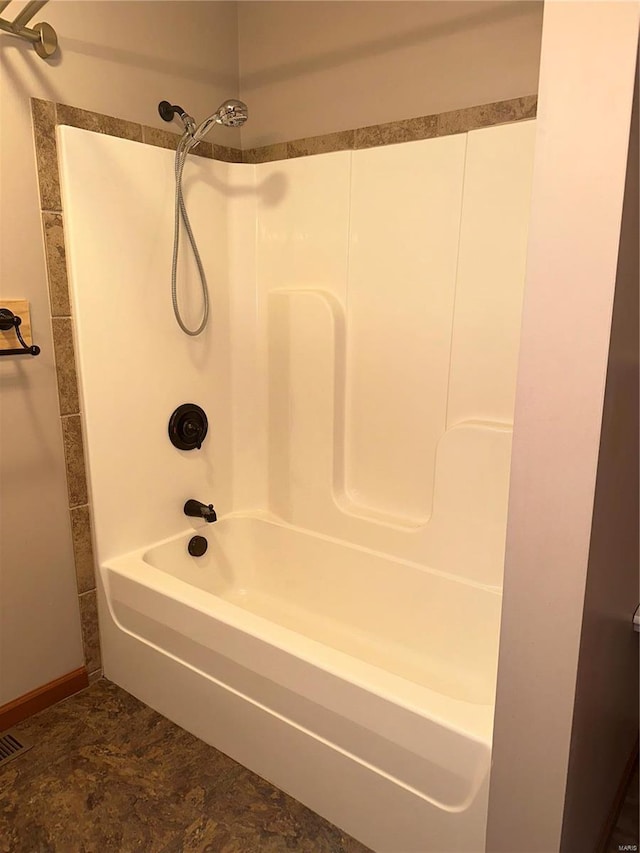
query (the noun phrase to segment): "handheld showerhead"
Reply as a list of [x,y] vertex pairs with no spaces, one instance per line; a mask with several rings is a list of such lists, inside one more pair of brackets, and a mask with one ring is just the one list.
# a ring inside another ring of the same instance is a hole
[[233,99],[229,99],[222,103],[215,112],[201,123],[195,130],[193,134],[194,140],[199,141],[207,134],[214,124],[220,124],[229,127],[239,127],[248,119],[248,109],[245,103],[241,101]]
[[223,102],[213,114],[196,127],[193,118],[186,113],[179,105],[172,105],[166,101],[162,101],[159,105],[159,112],[164,121],[171,122],[175,115],[179,116],[184,124],[185,130],[191,137],[194,143],[201,141],[215,123],[230,127],[239,127],[248,119],[248,108],[244,102],[234,99],[230,99]]
[[238,127],[245,123],[248,117],[248,109],[246,104],[240,100],[230,99],[221,104],[215,114],[218,122],[219,123],[229,127]]
[[[164,121],[171,122],[177,114],[184,126],[184,132],[177,144],[175,163],[175,181],[176,185],[174,238],[171,277],[171,291],[174,314],[178,324],[184,333],[190,336],[198,336],[206,327],[209,314],[209,297],[205,272],[190,223],[183,195],[182,184],[182,174],[188,154],[204,137],[215,123],[231,127],[239,127],[248,119],[248,108],[242,101],[230,99],[223,102],[214,113],[196,127],[193,118],[181,107],[162,100],[158,106],[159,114]],[[194,329],[188,327],[181,317],[177,294],[177,275],[180,229],[180,219],[183,224],[193,252],[201,283],[203,302],[203,315],[200,324]],[[0,8],[4,4],[0,1]]]

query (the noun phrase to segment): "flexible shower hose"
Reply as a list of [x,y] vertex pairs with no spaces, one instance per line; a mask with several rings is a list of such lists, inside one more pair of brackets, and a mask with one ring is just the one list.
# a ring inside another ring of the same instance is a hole
[[[182,192],[182,174],[187,156],[191,148],[196,144],[190,135],[186,134],[181,138],[176,151],[175,168],[175,181],[176,185],[175,202],[175,217],[171,283],[171,289],[173,308],[176,320],[183,332],[190,336],[197,336],[204,330],[207,324],[209,311],[209,299],[208,288],[205,273],[194,235],[189,220]],[[180,217],[182,219],[198,269],[202,289],[203,303],[203,315],[199,326],[195,329],[188,328],[181,318],[177,297],[177,270],[180,229]]]

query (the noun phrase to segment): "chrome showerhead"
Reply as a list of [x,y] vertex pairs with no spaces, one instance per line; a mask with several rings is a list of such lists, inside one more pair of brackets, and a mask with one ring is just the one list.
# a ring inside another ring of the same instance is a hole
[[172,105],[167,101],[160,102],[158,109],[161,117],[169,123],[177,113],[184,125],[186,133],[190,135],[194,142],[199,142],[207,134],[214,124],[220,124],[229,127],[239,127],[248,119],[248,108],[244,102],[234,99],[229,99],[222,103],[215,112],[196,127],[193,118],[189,115],[179,105]]
[[207,134],[214,124],[220,124],[229,127],[239,127],[248,119],[248,108],[244,102],[234,99],[230,99],[222,103],[215,112],[201,123],[196,129],[193,134],[194,140],[199,141]]
[[246,104],[240,100],[230,99],[221,104],[215,114],[217,122],[229,127],[238,127],[245,123],[248,117],[248,109]]

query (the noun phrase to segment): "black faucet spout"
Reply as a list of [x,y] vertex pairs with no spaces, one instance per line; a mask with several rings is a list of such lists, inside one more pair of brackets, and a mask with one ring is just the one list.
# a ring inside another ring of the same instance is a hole
[[201,518],[210,523],[217,521],[217,516],[213,504],[207,505],[193,499],[186,500],[184,507],[184,514],[190,517]]

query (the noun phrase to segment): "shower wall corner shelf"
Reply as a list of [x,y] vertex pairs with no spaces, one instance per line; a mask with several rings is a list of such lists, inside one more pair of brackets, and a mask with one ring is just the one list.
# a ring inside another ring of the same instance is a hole
[[[57,34],[53,27],[45,22],[38,23],[31,27],[25,26],[37,12],[46,4],[49,0],[29,0],[22,9],[12,21],[0,17],[0,29],[10,34],[32,43],[37,54],[44,59],[48,59],[57,51],[58,45]],[[11,0],[0,0],[0,15],[9,4]]]
[[32,344],[29,305],[28,300],[0,300],[0,356],[19,355],[30,355],[35,356],[40,353],[40,347]]

